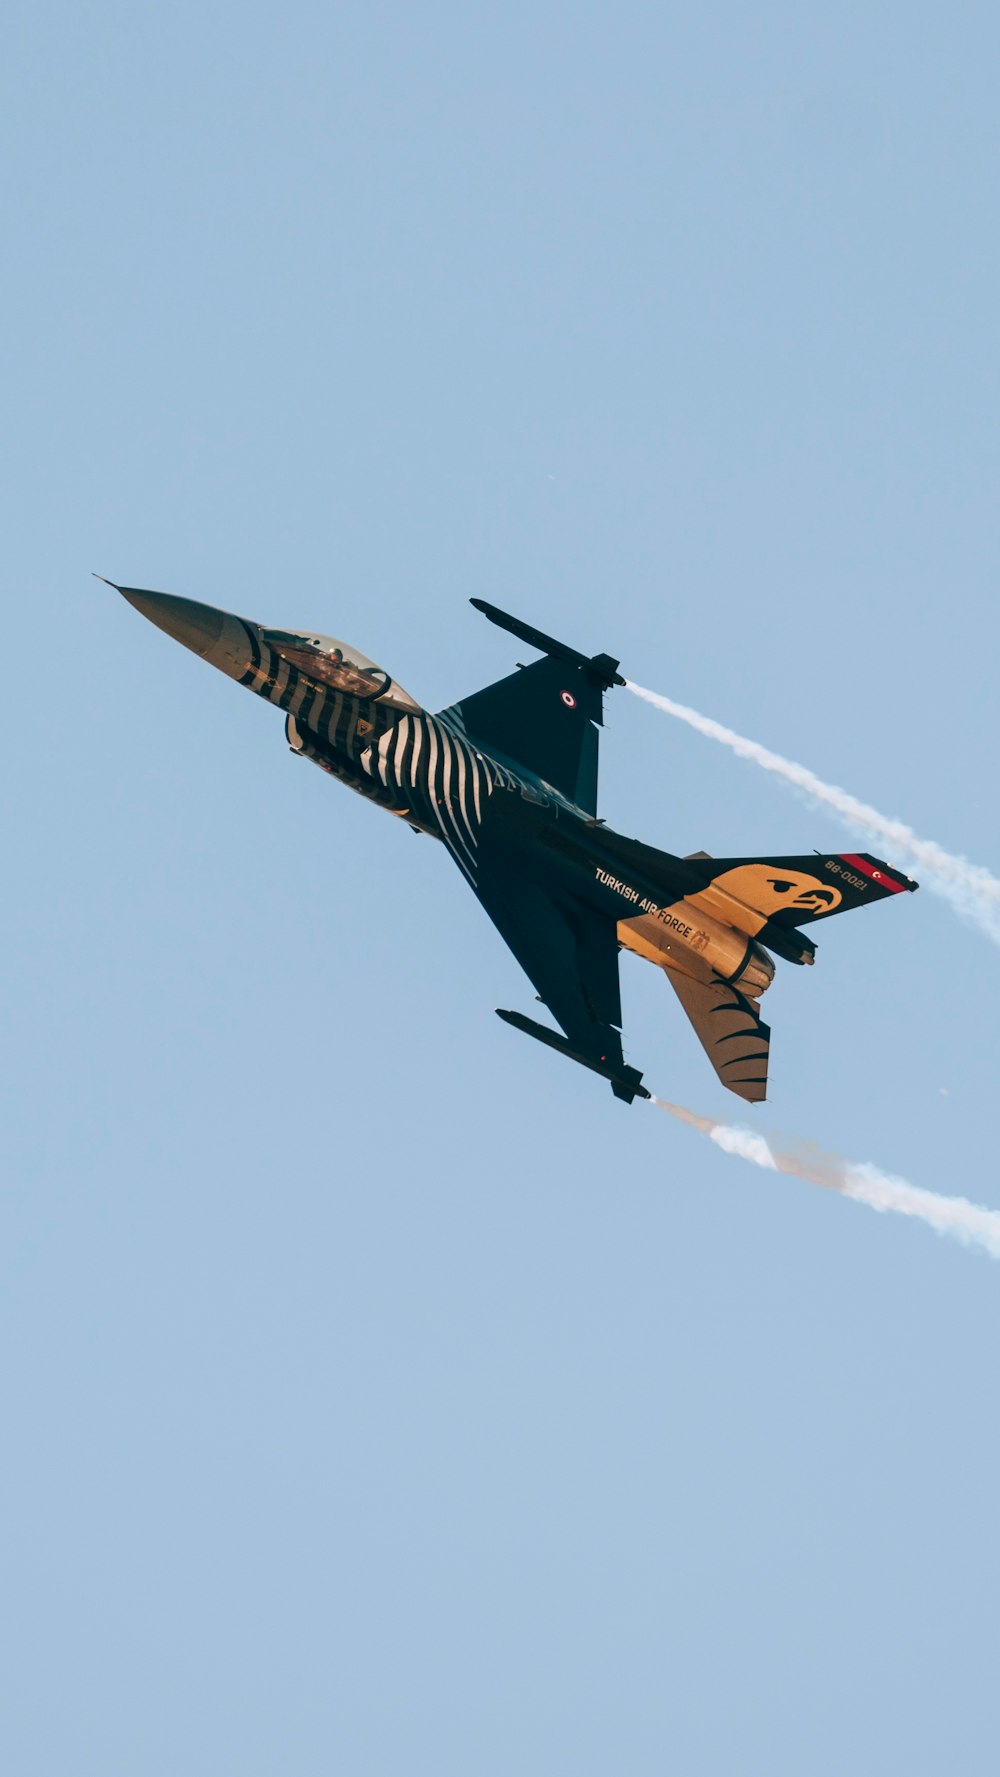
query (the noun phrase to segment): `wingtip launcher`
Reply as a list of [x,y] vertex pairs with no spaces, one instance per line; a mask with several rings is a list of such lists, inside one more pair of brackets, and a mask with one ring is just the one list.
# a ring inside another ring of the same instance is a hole
[[643,1085],[640,1071],[625,1064],[618,1067],[607,1065],[576,1050],[565,1036],[515,1011],[497,1008],[497,1015],[506,1023],[537,1040],[608,1080],[616,1097],[629,1104],[637,1097],[649,1099],[652,1093]]
[[479,598],[471,598],[470,603],[494,624],[519,638],[546,655],[566,660],[585,672],[604,689],[614,686],[625,686],[627,680],[618,672],[620,661],[604,653],[589,657]]

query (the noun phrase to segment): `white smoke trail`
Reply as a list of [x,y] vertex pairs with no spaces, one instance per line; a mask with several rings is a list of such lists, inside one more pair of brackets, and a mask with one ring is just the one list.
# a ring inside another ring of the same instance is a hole
[[920,1219],[939,1233],[949,1235],[964,1243],[984,1249],[992,1258],[1000,1258],[1000,1212],[988,1210],[964,1198],[939,1195],[882,1172],[868,1163],[853,1163],[841,1157],[808,1150],[775,1150],[759,1133],[715,1121],[655,1096],[650,1102],[705,1135],[726,1152],[745,1159],[762,1168],[790,1175],[837,1191],[880,1212],[893,1212]]
[[628,689],[649,703],[684,722],[706,736],[728,746],[734,753],[781,777],[813,799],[832,809],[849,829],[863,831],[885,841],[895,855],[904,857],[921,867],[921,882],[948,901],[963,918],[977,925],[995,942],[1000,944],[1000,882],[990,871],[946,850],[933,841],[921,839],[904,823],[887,817],[836,786],[826,784],[805,767],[776,754],[686,706],[628,681]]

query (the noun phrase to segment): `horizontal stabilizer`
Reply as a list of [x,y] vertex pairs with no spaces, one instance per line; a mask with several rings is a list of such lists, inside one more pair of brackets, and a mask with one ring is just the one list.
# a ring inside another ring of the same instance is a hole
[[665,971],[721,1083],[749,1103],[762,1102],[766,1097],[770,1034],[770,1027],[761,1020],[755,1006],[729,983],[714,975],[706,982],[699,981],[668,967]]

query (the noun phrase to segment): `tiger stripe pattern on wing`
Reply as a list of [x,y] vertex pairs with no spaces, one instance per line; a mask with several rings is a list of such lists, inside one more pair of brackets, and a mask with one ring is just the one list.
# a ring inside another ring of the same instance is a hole
[[293,748],[372,801],[441,839],[472,886],[476,885],[478,840],[487,801],[497,787],[512,788],[510,774],[472,745],[457,723],[424,712],[398,711],[317,684],[268,646],[249,623],[246,627],[252,662],[239,682],[284,710],[289,719],[289,739]]

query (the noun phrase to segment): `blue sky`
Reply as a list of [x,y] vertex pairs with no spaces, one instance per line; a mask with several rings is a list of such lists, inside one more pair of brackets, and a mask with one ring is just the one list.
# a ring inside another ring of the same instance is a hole
[[[314,1772],[795,1774],[993,1772],[999,1274],[989,1260],[792,1180],[760,1175],[502,1027],[495,1005],[531,1006],[531,991],[443,853],[287,756],[279,718],[146,625],[90,571],[347,637],[435,708],[505,673],[519,650],[466,603],[485,597],[768,745],[997,870],[998,324],[996,14],[990,7],[558,6],[14,7],[6,20],[3,87],[5,607],[18,664],[7,685],[7,983],[0,1297],[3,1405],[1,1682],[9,1768],[34,1773]],[[782,969],[770,994],[773,1098],[753,1122],[1000,1207],[994,1155],[996,951],[926,893],[835,924],[812,972]],[[601,812],[622,830],[677,852],[781,853],[844,845],[832,819],[621,692],[604,730]],[[713,1116],[732,1112],[662,981],[623,959],[627,1051],[656,1091]]]

